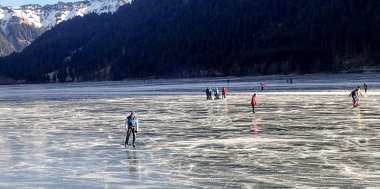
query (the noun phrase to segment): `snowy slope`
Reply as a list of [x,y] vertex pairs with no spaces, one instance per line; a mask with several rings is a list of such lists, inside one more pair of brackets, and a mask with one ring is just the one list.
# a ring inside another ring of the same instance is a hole
[[60,2],[56,4],[43,6],[35,4],[31,4],[18,7],[12,7],[0,6],[0,44],[12,44],[7,46],[2,45],[0,49],[0,56],[5,56],[15,51],[20,51],[31,43],[31,42],[45,31],[50,29],[56,25],[62,22],[77,16],[83,16],[90,13],[95,13],[99,14],[104,13],[113,13],[121,6],[130,2],[133,0],[90,0],[86,1],[82,1],[66,3]]
[[42,6],[38,5],[27,5],[19,7],[6,7],[0,6],[0,20],[3,31],[9,22],[12,17],[16,17],[23,23],[32,25],[35,27],[49,29],[59,23],[63,21],[67,20],[76,16],[83,16],[90,13],[98,13],[98,14],[110,12],[114,12],[121,6],[125,4],[130,2],[130,0],[92,0],[90,1],[83,1],[71,3],[67,3],[59,2],[59,4]]

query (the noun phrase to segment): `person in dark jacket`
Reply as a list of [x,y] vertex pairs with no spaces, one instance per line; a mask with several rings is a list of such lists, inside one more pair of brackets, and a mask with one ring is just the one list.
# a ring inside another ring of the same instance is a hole
[[367,94],[368,84],[365,82],[364,81],[363,87],[365,91],[365,94]]
[[359,106],[359,95],[362,96],[361,91],[360,93],[360,88],[359,86],[349,94],[349,97],[352,97],[352,101],[353,107]]
[[209,87],[207,87],[205,93],[206,91],[206,99],[209,100]]

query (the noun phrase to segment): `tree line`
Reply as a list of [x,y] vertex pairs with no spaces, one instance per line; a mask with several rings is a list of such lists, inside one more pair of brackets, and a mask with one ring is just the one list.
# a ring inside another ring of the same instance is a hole
[[162,0],[158,1],[146,0],[135,0],[132,4],[124,5],[115,14],[90,15],[74,18],[57,26],[46,32],[23,51],[0,59],[0,75],[29,82],[112,80],[149,77],[158,78],[174,78],[216,76],[239,76],[250,75],[304,73],[335,72],[379,66],[380,44],[380,1],[372,0],[335,0],[331,1],[321,0],[207,0]]

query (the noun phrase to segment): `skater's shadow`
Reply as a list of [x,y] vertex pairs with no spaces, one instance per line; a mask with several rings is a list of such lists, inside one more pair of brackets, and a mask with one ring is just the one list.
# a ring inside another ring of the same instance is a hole
[[126,150],[125,153],[126,153],[127,163],[127,172],[128,176],[130,179],[139,180],[141,179],[141,171],[140,160],[138,156],[136,151],[134,150]]
[[252,123],[252,132],[254,136],[258,136],[259,134],[259,126],[257,120],[253,120]]
[[361,113],[359,108],[355,109],[354,109],[353,113],[357,122],[359,127],[362,127],[362,118]]
[[225,101],[224,104],[224,113],[227,115],[229,115],[229,107],[227,101]]

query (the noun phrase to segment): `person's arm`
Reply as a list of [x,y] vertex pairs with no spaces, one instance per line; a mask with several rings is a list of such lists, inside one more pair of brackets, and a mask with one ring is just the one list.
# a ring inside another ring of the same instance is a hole
[[137,117],[136,120],[136,127],[135,132],[137,133],[139,129],[139,123]]

